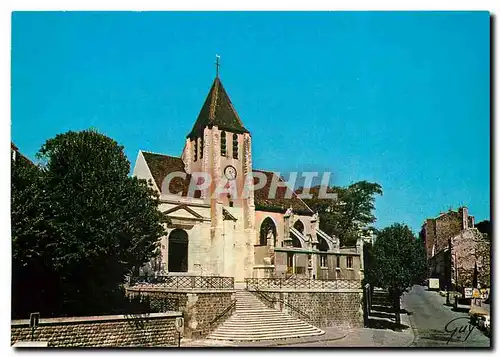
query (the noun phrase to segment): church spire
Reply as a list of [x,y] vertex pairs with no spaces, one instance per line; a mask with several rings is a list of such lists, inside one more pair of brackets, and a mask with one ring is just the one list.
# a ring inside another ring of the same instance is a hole
[[187,136],[187,137],[192,139],[198,137],[202,137],[204,128],[207,127],[217,126],[221,130],[223,130],[238,134],[249,133],[249,132],[244,126],[232,104],[230,99],[221,82],[219,76],[220,56],[216,55],[216,77],[208,94],[195,123],[191,131]]

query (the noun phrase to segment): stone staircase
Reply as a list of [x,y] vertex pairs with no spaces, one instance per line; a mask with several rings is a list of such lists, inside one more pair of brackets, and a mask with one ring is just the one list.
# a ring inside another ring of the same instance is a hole
[[270,340],[322,335],[324,331],[282,312],[266,307],[258,298],[251,293],[245,290],[238,290],[236,293],[237,302],[235,311],[232,316],[223,323],[215,330],[207,336],[208,339],[217,340],[248,341]]

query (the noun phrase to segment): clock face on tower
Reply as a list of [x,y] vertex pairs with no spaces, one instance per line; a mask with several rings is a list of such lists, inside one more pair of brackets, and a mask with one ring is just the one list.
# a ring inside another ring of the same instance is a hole
[[225,167],[224,172],[225,177],[229,180],[233,180],[235,179],[237,175],[237,171],[236,170],[232,165],[229,165]]

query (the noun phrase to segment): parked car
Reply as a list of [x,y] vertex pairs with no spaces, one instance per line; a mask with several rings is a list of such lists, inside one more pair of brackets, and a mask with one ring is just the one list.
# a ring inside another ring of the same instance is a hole
[[477,319],[477,324],[479,329],[484,331],[489,334],[490,332],[490,315],[484,315],[482,316],[478,316]]

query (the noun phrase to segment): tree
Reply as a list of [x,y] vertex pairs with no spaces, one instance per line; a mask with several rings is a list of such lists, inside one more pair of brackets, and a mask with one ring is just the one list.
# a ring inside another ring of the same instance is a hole
[[487,234],[487,239],[490,240],[491,240],[491,236],[492,232],[491,222],[488,220],[484,220],[480,222],[476,224],[475,223],[475,228],[477,228],[481,233],[486,234]]
[[[44,262],[45,267],[55,279],[46,288],[51,291],[52,300],[47,301],[41,306],[30,306],[30,311],[36,308],[47,313],[73,315],[112,313],[114,303],[123,297],[122,285],[126,276],[157,255],[159,238],[164,235],[164,217],[158,209],[158,195],[146,181],[128,176],[130,166],[121,146],[106,136],[91,130],[61,134],[47,141],[36,156],[44,163],[40,175],[40,187],[43,199],[42,214],[48,240],[37,246],[34,241],[30,247],[49,260]],[[34,236],[38,239],[41,235],[35,232]],[[19,255],[25,254],[18,250]]]
[[[327,193],[337,193],[337,199],[326,199],[319,197],[320,186],[316,186],[310,189],[313,198],[303,200],[313,211],[318,212],[320,219],[320,228],[328,234],[337,236],[342,244],[348,246],[355,245],[358,237],[366,234],[376,220],[376,218],[373,212],[375,208],[375,196],[383,194],[380,184],[365,181],[361,181],[345,187],[332,186],[327,189]],[[298,193],[303,192],[303,188],[299,188]]]
[[50,236],[47,231],[47,223],[45,219],[43,207],[45,206],[44,191],[42,187],[42,174],[41,169],[18,152],[11,162],[11,226],[12,248],[12,317],[26,317],[29,312],[36,311],[39,306],[43,306],[45,301],[51,301],[51,295],[47,292],[51,290],[52,274],[47,267],[51,261],[51,257],[47,248],[50,244]]
[[365,272],[365,278],[371,285],[385,289],[387,289],[395,310],[396,318],[396,323],[400,325],[400,298],[404,291],[413,285],[420,282],[425,278],[427,270],[425,248],[421,241],[417,240],[410,228],[403,224],[395,224],[379,231],[371,254],[372,260],[369,268]]

